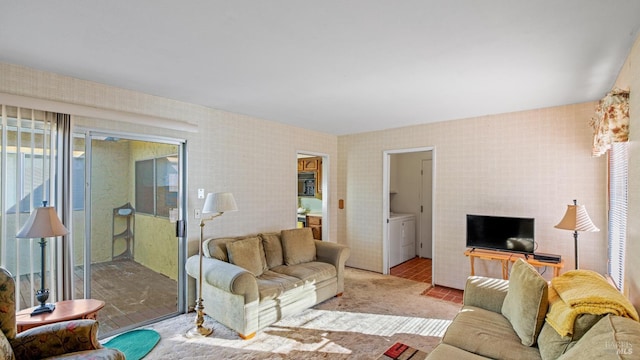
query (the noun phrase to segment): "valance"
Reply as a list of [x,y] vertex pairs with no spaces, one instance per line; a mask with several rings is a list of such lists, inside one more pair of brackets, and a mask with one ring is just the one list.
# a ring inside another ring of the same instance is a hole
[[624,142],[628,141],[629,133],[629,90],[624,90],[615,88],[602,99],[601,99],[596,107],[596,116],[591,120],[590,125],[594,130],[594,134],[592,156],[599,156],[603,154],[610,148],[612,143],[617,142]]

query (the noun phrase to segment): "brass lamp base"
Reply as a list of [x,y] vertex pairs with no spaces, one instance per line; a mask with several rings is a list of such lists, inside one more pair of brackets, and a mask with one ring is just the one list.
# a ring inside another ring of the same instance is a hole
[[185,335],[188,338],[199,338],[206,337],[213,333],[213,329],[202,326],[198,327],[195,327],[187,331]]
[[196,302],[196,311],[197,313],[195,323],[196,326],[187,331],[185,335],[188,338],[199,338],[206,337],[213,333],[213,329],[203,326],[204,320],[204,312],[203,314],[204,307],[202,303],[202,299],[198,299]]
[[42,304],[34,309],[30,316],[34,316],[37,315],[44,313],[50,313],[54,311],[55,309],[55,304],[49,303],[45,303],[47,304]]

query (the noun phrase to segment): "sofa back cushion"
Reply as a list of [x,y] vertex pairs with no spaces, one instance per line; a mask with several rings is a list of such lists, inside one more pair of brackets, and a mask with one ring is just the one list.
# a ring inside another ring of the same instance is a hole
[[501,312],[510,322],[513,328],[520,338],[523,345],[529,346],[533,346],[536,342],[544,321],[548,307],[548,283],[530,264],[519,258],[513,265],[509,280],[509,287],[502,306]]
[[268,234],[259,234],[260,238],[262,239],[262,243],[265,253],[266,260],[268,269],[270,269],[284,264],[282,244],[281,243],[280,233],[270,233]]
[[284,259],[285,265],[294,265],[302,263],[309,262],[316,260],[316,253],[315,240],[314,240],[311,228],[305,227],[307,228],[301,228],[286,230],[282,230],[281,235]]
[[230,263],[237,265],[252,273],[255,277],[262,275],[267,268],[264,252],[260,238],[256,236],[234,241],[228,242],[227,241],[226,246]]
[[556,359],[575,345],[590,328],[606,315],[581,314],[575,319],[573,332],[567,336],[560,335],[549,323],[545,322],[538,337],[538,346],[542,359],[545,360]]
[[588,330],[588,332],[570,349],[557,360],[573,360],[630,359],[638,359],[638,339],[640,339],[640,323],[631,319],[614,315],[606,315]]

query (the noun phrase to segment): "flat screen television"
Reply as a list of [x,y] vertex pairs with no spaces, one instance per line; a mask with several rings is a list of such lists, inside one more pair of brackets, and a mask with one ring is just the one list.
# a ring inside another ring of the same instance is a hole
[[533,254],[534,250],[534,218],[505,217],[497,216],[475,215],[468,214],[466,224],[467,236],[465,245],[469,248],[477,248],[501,251],[514,252],[528,254]]

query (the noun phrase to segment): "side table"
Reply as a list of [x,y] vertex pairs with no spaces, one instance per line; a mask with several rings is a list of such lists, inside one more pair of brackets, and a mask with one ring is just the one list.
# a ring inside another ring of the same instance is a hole
[[549,267],[553,268],[553,276],[555,277],[560,275],[560,271],[564,266],[564,259],[557,263],[539,261],[534,259],[531,257],[528,258],[521,254],[484,250],[473,250],[467,249],[464,254],[464,255],[469,257],[470,261],[471,272],[470,275],[473,276],[475,275],[474,259],[476,258],[486,260],[497,261],[501,262],[503,279],[507,280],[509,277],[509,264],[514,262],[521,258],[530,264],[535,267]]
[[17,330],[18,333],[38,326],[71,320],[84,319],[96,319],[98,311],[105,306],[105,302],[100,300],[90,299],[80,299],[76,300],[66,300],[55,303],[55,310],[50,313],[44,313],[33,316],[30,315],[34,308],[23,309],[16,314]]

